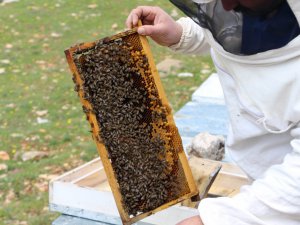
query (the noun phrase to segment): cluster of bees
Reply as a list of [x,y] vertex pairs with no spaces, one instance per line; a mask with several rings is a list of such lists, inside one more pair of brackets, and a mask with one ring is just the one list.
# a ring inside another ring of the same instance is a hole
[[100,131],[98,140],[104,144],[108,153],[119,187],[124,208],[129,215],[134,216],[150,211],[178,197],[175,186],[178,182],[175,175],[178,164],[178,158],[171,162],[165,159],[172,158],[176,151],[170,143],[171,135],[167,122],[168,109],[163,106],[153,79],[147,58],[142,49],[135,49],[129,42],[120,39],[112,41],[101,41],[91,48],[76,52],[72,55],[83,84],[74,86],[76,91],[83,90],[83,98],[91,104],[91,111],[84,107],[84,112],[95,114]]

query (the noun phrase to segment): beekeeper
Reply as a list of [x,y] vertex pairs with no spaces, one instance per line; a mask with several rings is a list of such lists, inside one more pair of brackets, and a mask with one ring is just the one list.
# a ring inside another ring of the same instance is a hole
[[230,198],[225,197],[202,200],[199,206],[199,216],[193,217],[181,222],[180,225],[251,225],[261,224],[282,225],[300,225],[300,38],[299,34],[300,10],[300,0],[170,0],[189,17],[180,19],[176,22],[160,8],[143,6],[138,7],[131,12],[126,22],[129,28],[137,25],[138,19],[141,19],[144,25],[137,30],[140,34],[149,36],[160,45],[167,46],[177,52],[196,54],[202,54],[210,51],[223,88],[226,102],[230,116],[230,127],[228,133],[226,147],[232,158],[248,175],[253,180],[252,185],[242,187],[240,193],[234,197]]

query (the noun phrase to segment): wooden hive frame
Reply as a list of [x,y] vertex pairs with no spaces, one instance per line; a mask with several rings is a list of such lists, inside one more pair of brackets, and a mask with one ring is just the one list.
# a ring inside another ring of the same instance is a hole
[[[100,130],[96,116],[92,110],[85,112],[91,125],[93,139],[95,140],[99,155],[100,155],[107,177],[113,193],[120,216],[122,220],[123,224],[131,224],[144,218],[154,213],[164,209],[179,202],[192,197],[198,196],[198,191],[196,186],[185,154],[183,148],[180,137],[173,118],[170,107],[161,83],[160,78],[153,59],[147,39],[143,36],[138,35],[136,28],[101,40],[102,41],[109,42],[121,39],[133,40],[138,41],[141,46],[143,51],[147,57],[148,61],[157,91],[163,106],[166,108],[168,125],[172,128],[172,135],[171,139],[176,139],[176,148],[178,160],[181,165],[181,169],[187,185],[189,192],[182,195],[176,199],[168,202],[155,209],[148,212],[144,212],[134,217],[128,215],[122,203],[122,197],[113,167],[109,158],[108,152],[105,146],[101,141],[101,137],[99,137],[99,132]],[[74,55],[77,52],[95,47],[95,46],[99,41],[93,41],[95,42],[82,43],[65,50],[65,54],[71,71],[73,75],[73,79],[76,85],[80,87],[84,85],[75,62]],[[82,88],[77,91],[82,104],[86,109],[92,109],[91,103],[84,98],[84,92]]]

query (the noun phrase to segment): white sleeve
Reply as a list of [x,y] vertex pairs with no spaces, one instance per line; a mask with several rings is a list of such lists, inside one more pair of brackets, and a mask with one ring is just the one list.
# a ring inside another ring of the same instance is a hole
[[170,49],[176,52],[188,54],[209,54],[210,47],[206,40],[203,30],[200,26],[195,23],[192,19],[185,17],[181,18],[176,22],[178,23],[182,26],[183,30],[183,32],[180,40],[179,43],[175,44],[176,45],[169,46]]
[[291,131],[292,139],[291,144],[293,151],[286,156],[282,164],[273,166],[268,169],[262,178],[257,180],[250,186],[244,186],[239,194],[232,198],[225,197],[212,199],[205,199],[200,203],[199,208],[200,215],[203,221],[204,225],[300,225],[300,126],[299,126]]

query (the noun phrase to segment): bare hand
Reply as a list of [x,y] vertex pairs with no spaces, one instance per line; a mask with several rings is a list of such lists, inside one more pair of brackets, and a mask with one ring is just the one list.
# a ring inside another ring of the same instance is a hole
[[201,216],[195,216],[184,220],[177,224],[175,225],[204,225],[200,217]]
[[169,46],[175,44],[179,42],[182,34],[182,27],[177,23],[164,11],[158,7],[144,6],[140,6],[135,9],[131,11],[126,21],[126,25],[129,29],[138,25],[138,19],[142,21],[143,26],[138,28],[138,34],[143,35],[150,36],[154,41],[161,45],[165,46]]

